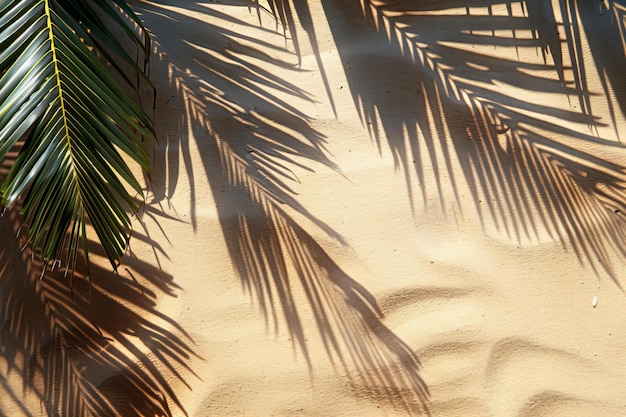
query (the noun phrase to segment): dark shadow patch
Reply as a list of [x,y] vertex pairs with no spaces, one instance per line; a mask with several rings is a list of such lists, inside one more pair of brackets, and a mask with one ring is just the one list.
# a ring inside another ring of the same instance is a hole
[[[0,220],[0,233],[3,237],[0,253],[0,354],[2,361],[0,376],[1,390],[11,396],[11,402],[27,415],[29,405],[22,403],[24,396],[38,399],[49,416],[112,416],[145,417],[157,415],[172,416],[171,406],[185,411],[175,392],[193,372],[189,367],[189,360],[195,355],[187,342],[189,338],[176,322],[157,311],[158,299],[162,294],[171,294],[177,288],[170,275],[136,258],[125,258],[123,272],[117,274],[98,266],[105,258],[99,245],[91,243],[93,254],[102,259],[91,265],[91,286],[82,273],[85,265],[79,266],[70,289],[70,278],[59,271],[52,271],[42,275],[38,257],[19,247],[26,242],[16,236],[17,215],[9,211]],[[15,393],[4,380],[17,377],[22,382],[23,392]]]

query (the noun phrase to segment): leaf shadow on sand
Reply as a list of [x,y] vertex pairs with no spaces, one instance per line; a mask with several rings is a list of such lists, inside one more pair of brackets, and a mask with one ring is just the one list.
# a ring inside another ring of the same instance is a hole
[[[0,220],[0,234],[3,238],[0,248],[0,390],[3,396],[3,404],[25,416],[38,415],[33,406],[51,416],[112,416],[145,417],[158,415],[173,416],[172,407],[185,411],[175,391],[186,384],[185,378],[193,374],[187,363],[194,355],[184,331],[177,323],[157,310],[157,298],[163,295],[174,296],[177,288],[170,276],[159,269],[132,256],[126,257],[119,274],[97,265],[107,264],[99,245],[91,241],[96,261],[91,267],[91,286],[82,273],[84,265],[77,270],[70,290],[70,277],[57,270],[42,275],[40,262],[24,248],[25,240],[17,236],[17,214],[8,210]],[[39,399],[39,405],[32,404],[32,398]],[[22,392],[15,391],[21,383]]]
[[[624,122],[624,69],[626,62],[623,43],[624,7],[613,1],[604,12],[587,1],[448,1],[428,2],[401,0],[378,1],[322,0],[323,5],[363,125],[367,127],[379,148],[388,147],[395,159],[396,167],[404,173],[412,203],[421,199],[424,209],[435,206],[444,211],[454,205],[462,213],[475,209],[485,228],[488,222],[514,243],[549,238],[576,254],[581,264],[590,266],[598,276],[606,274],[621,288],[613,265],[626,255],[626,230],[623,217],[626,177],[617,123]],[[466,182],[472,195],[470,201],[459,193],[460,180]],[[602,88],[590,91],[589,78],[599,76]],[[520,52],[535,52],[535,60],[520,60]],[[589,41],[591,59],[585,59],[584,37]],[[425,186],[434,175],[434,186]],[[540,99],[550,94],[554,100]]]
[[[291,104],[292,100],[313,101],[309,93],[272,72],[272,68],[297,72],[299,58],[285,49],[282,34],[258,25],[259,38],[254,39],[213,24],[217,19],[234,24],[252,26],[210,3],[189,1],[143,1],[138,8],[148,26],[168,27],[167,38],[154,33],[157,50],[168,64],[170,88],[166,98],[168,105],[181,110],[175,117],[167,121],[165,131],[183,132],[181,136],[167,134],[156,156],[157,165],[168,166],[167,176],[155,177],[155,203],[172,195],[179,182],[178,169],[185,169],[190,181],[192,221],[195,226],[195,184],[201,176],[206,176],[215,200],[223,234],[232,262],[246,292],[254,298],[265,317],[268,328],[275,332],[285,326],[294,345],[304,357],[311,372],[316,370],[309,351],[310,335],[303,325],[304,315],[312,315],[319,338],[335,370],[345,376],[352,390],[369,400],[388,403],[411,414],[427,414],[428,390],[419,373],[419,361],[412,349],[382,323],[382,315],[373,296],[353,278],[346,274],[315,237],[321,233],[340,245],[344,244],[342,237],[300,204],[292,187],[298,183],[297,171],[338,170],[325,151],[325,137],[311,127],[312,120]],[[199,149],[204,172],[195,172],[191,162],[191,146]],[[242,3],[236,7],[257,7],[254,3]],[[188,59],[182,67],[177,56]],[[284,7],[277,2],[270,7]]]

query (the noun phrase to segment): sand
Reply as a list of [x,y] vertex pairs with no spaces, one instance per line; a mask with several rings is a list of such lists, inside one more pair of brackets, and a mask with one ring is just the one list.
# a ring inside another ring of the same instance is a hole
[[[0,416],[44,415],[47,407],[62,415],[80,415],[66,404],[80,404],[82,391],[93,394],[83,405],[112,414],[194,416],[385,416],[428,415],[440,417],[626,416],[626,336],[624,187],[626,183],[624,6],[617,2],[507,2],[331,1],[258,4],[235,1],[141,1],[132,3],[153,35],[151,78],[157,89],[154,115],[158,140],[154,149],[154,176],[146,185],[147,198],[118,276],[97,258],[91,295],[80,281],[74,297],[48,277],[41,281],[12,243],[0,259],[15,276],[27,276],[40,296],[25,297],[36,290],[4,286],[4,311],[28,311],[28,319],[4,321],[0,381]],[[76,338],[59,338],[44,322],[28,336],[23,323],[38,323],[45,310]],[[21,297],[36,306],[24,309],[9,301]],[[287,28],[273,19],[271,8],[286,16]],[[101,336],[88,324],[100,325]]]

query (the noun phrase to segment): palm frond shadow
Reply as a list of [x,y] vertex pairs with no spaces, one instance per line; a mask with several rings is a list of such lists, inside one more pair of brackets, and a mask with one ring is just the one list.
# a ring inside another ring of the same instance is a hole
[[[232,262],[241,279],[244,290],[254,297],[265,317],[268,329],[278,332],[284,324],[294,345],[303,355],[312,373],[316,369],[309,351],[310,336],[303,326],[304,316],[312,315],[319,337],[335,370],[345,376],[354,391],[372,400],[385,401],[412,414],[427,413],[428,389],[419,374],[419,361],[412,349],[385,326],[374,297],[362,286],[340,268],[309,230],[320,230],[339,244],[344,244],[340,236],[298,202],[291,185],[298,183],[297,170],[338,169],[329,158],[325,149],[325,138],[310,126],[311,120],[285,99],[312,100],[306,92],[264,68],[280,68],[299,72],[298,63],[281,60],[280,56],[295,58],[286,51],[277,50],[277,57],[271,57],[237,33],[209,23],[223,17],[217,8],[202,8],[201,25],[190,22],[191,16],[179,16],[174,9],[167,8],[168,38],[161,38],[155,33],[155,40],[169,62],[171,93],[184,111],[185,118],[174,121],[174,130],[184,132],[189,125],[190,137],[172,137],[168,134],[166,155],[156,156],[158,161],[168,161],[169,169],[177,169],[175,159],[188,154],[192,139],[200,150],[203,166],[216,202],[221,226]],[[140,10],[148,27],[164,16],[157,2],[143,2]],[[194,58],[182,68],[175,65],[180,61],[170,55]],[[184,167],[193,182],[198,176],[190,165]],[[188,32],[189,27],[204,27],[202,34]],[[161,187],[172,187],[173,172]],[[180,8],[194,7],[192,2],[179,2]],[[264,47],[266,41],[259,39],[254,42]],[[276,34],[276,41],[282,41],[282,35]],[[190,159],[183,157],[183,163],[188,164]],[[167,196],[172,190],[159,192]]]
[[[116,274],[92,264],[92,285],[78,272],[71,290],[69,278],[60,271],[49,272],[42,278],[40,261],[19,246],[25,243],[16,236],[17,215],[9,211],[0,220],[0,233],[4,236],[0,253],[0,303],[3,307],[0,313],[0,354],[2,366],[0,381],[6,381],[0,389],[11,396],[11,403],[26,415],[31,415],[32,402],[23,402],[22,398],[37,398],[48,416],[129,416],[144,417],[158,415],[172,416],[172,407],[185,411],[176,393],[193,372],[187,365],[194,353],[187,341],[188,336],[176,322],[157,311],[157,298],[162,288],[171,293],[177,288],[171,277],[154,267],[135,258],[128,259],[122,272]],[[15,385],[7,382],[21,379],[23,392],[14,392]],[[96,243],[90,242],[95,254],[103,256]]]
[[[599,15],[599,10],[590,10],[590,2],[484,1],[409,2],[404,0],[375,2],[322,1],[348,78],[355,103],[379,148],[385,139],[398,167],[404,172],[412,202],[421,196],[424,208],[437,205],[442,209],[455,205],[463,212],[468,207],[459,191],[461,177],[472,191],[471,204],[484,223],[493,222],[499,232],[518,242],[550,238],[576,253],[582,265],[589,265],[597,274],[606,273],[619,285],[611,262],[624,256],[626,231],[622,217],[626,172],[619,162],[623,147],[618,140],[600,135],[611,124],[593,110],[603,100],[609,103],[613,125],[623,114],[623,97],[619,97],[620,111],[611,106],[610,88],[619,88],[624,82],[615,69],[624,64],[624,51],[618,42],[624,26],[615,24],[620,8],[612,2],[615,12]],[[604,92],[589,91],[590,64],[584,60],[581,30],[601,21],[607,26],[606,38],[613,36],[614,46],[590,48],[595,61],[609,67],[601,68]],[[537,50],[538,60],[519,60],[519,51]],[[548,93],[558,97],[553,106],[539,98]],[[365,38],[371,47],[366,51],[359,48]],[[435,186],[425,186],[433,173]],[[613,59],[604,59],[607,53],[615,53]],[[384,68],[395,68],[392,75]],[[518,57],[508,52],[515,49]]]
[[[626,2],[610,0],[596,5],[592,2],[570,2],[570,7],[580,15],[580,23],[591,52],[594,64],[599,76],[603,92],[606,97],[614,97],[619,107],[615,108],[609,99],[609,114],[614,125],[626,115],[626,97],[618,92],[626,91],[626,81],[623,75],[623,69],[626,64]],[[606,28],[602,31],[592,30],[599,27]],[[620,137],[618,129],[615,134]],[[611,91],[618,93],[611,95]]]

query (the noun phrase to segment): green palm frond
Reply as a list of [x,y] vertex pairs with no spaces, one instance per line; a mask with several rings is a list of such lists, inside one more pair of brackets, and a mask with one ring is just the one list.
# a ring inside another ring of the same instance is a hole
[[[126,62],[132,62],[101,16],[118,25],[131,40],[144,48],[149,44],[136,33],[146,33],[138,19],[122,0],[100,1],[11,0],[0,6],[0,128],[0,159],[17,146],[20,152],[0,187],[1,204],[6,207],[21,203],[21,212],[25,217],[31,244],[40,251],[44,261],[64,260],[71,270],[81,249],[87,261],[86,230],[88,224],[92,225],[113,266],[124,253],[131,226],[127,210],[138,210],[131,193],[142,193],[142,189],[125,160],[123,153],[136,162],[146,171],[150,170],[148,153],[142,142],[144,137],[151,137],[152,127],[150,119],[108,71],[101,59],[107,59],[110,50]],[[145,78],[145,72],[134,63],[131,67]]]

